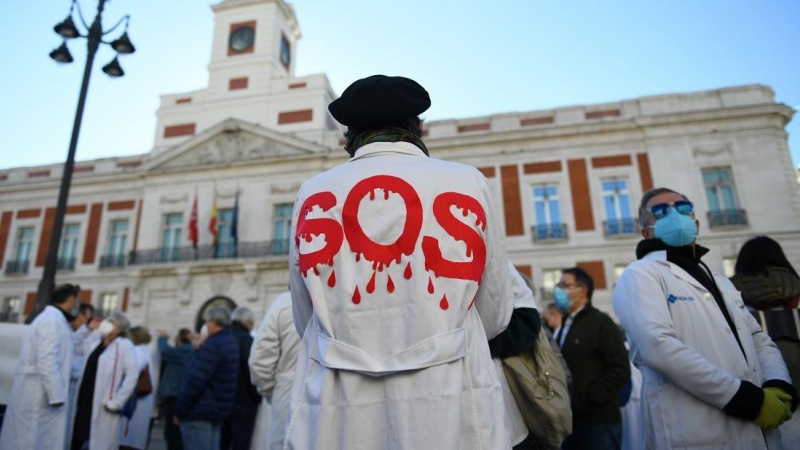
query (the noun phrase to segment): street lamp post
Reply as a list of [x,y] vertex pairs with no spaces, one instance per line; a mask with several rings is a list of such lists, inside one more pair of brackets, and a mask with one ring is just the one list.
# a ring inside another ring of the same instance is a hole
[[[136,50],[127,36],[128,16],[123,17],[116,25],[104,33],[102,28],[101,17],[107,0],[99,0],[96,16],[90,27],[84,20],[77,1],[73,0],[69,16],[53,28],[65,40],[84,36],[88,42],[88,51],[67,158],[63,171],[57,205],[53,222],[47,256],[44,265],[42,278],[39,284],[34,308],[27,321],[29,323],[50,303],[55,284],[55,276],[57,267],[59,247],[73,170],[75,156],[89,83],[95,55],[101,43],[110,45],[119,54],[130,54]],[[69,63],[73,60],[65,42],[49,55],[59,63]],[[116,57],[110,63],[103,67],[103,71],[111,77],[122,77],[124,73]],[[114,31],[125,20],[125,31],[119,38],[109,43],[102,40],[103,36]],[[85,35],[80,33],[72,18],[72,11],[78,5],[78,15],[87,31]]]

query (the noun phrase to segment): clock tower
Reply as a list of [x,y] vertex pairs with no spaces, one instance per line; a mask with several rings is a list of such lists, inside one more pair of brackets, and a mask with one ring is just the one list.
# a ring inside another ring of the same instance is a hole
[[234,118],[326,145],[337,145],[341,132],[340,127],[327,111],[327,105],[336,98],[325,73],[295,77],[295,52],[301,33],[292,5],[283,0],[224,0],[212,6],[215,16],[211,61],[208,67],[209,79],[207,88],[192,92],[162,95],[157,117],[158,121],[153,152],[159,153],[228,119]]

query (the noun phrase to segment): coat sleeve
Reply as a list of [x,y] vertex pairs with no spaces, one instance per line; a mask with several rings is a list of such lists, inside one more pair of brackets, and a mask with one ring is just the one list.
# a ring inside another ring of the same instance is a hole
[[289,263],[289,277],[294,323],[298,333],[302,337],[308,324],[312,318],[313,312],[312,300],[303,278],[299,270],[299,247],[295,238],[296,234],[297,223],[300,213],[301,201],[303,201],[302,188],[294,205],[293,217],[291,228],[289,250],[290,248]]
[[678,339],[667,303],[664,281],[653,269],[634,263],[628,267],[622,275],[613,293],[613,304],[614,310],[634,347],[646,366],[656,371],[672,384],[709,404],[722,409],[733,399],[742,384],[740,380],[713,364],[695,350]]
[[35,333],[36,348],[32,350],[36,353],[36,369],[43,382],[45,394],[47,395],[48,404],[53,405],[66,402],[68,395],[68,380],[64,379],[61,368],[62,361],[59,361],[58,352],[61,344],[59,340],[61,333],[61,325],[55,320],[45,320],[38,324]]
[[[249,363],[251,376],[251,380],[258,390],[258,393],[270,400],[272,391],[276,383],[275,377],[279,360],[281,354],[280,341],[280,333],[279,316],[281,310],[270,309],[264,318],[252,347]],[[286,313],[290,313],[287,309]]]
[[220,361],[220,352],[215,349],[210,348],[208,341],[204,345],[200,347],[189,370],[189,375],[185,386],[175,405],[174,410],[175,415],[180,418],[185,416],[192,408],[201,396]]
[[126,339],[118,343],[119,349],[119,359],[117,371],[122,373],[122,381],[115,393],[112,399],[108,400],[108,406],[115,411],[121,409],[127,400],[133,395],[138,383],[138,378],[141,371],[141,360],[136,349],[131,342]]
[[491,340],[506,328],[510,320],[514,307],[514,297],[512,289],[507,256],[504,243],[503,227],[498,219],[491,196],[491,190],[482,175],[478,172],[481,189],[484,195],[482,203],[486,209],[485,213],[487,217],[485,236],[486,247],[486,267],[475,300],[474,305],[482,321],[487,337]]
[[615,323],[603,313],[600,326],[599,347],[604,366],[604,370],[601,376],[594,380],[587,389],[586,396],[597,405],[601,405],[619,397],[621,391],[631,380],[630,365],[622,334]]

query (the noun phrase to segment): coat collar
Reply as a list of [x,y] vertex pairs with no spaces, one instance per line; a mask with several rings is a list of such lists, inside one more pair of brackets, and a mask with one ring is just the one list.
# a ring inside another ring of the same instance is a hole
[[426,157],[426,155],[416,146],[410,143],[404,142],[396,142],[392,143],[384,142],[375,142],[363,146],[358,149],[350,160],[351,162],[356,160],[373,156],[383,153],[390,153],[410,155],[413,156]]
[[669,268],[672,274],[681,279],[704,291],[708,290],[698,281],[678,265],[667,260],[667,250],[659,250],[657,251],[653,251],[642,257],[642,260],[647,260],[654,261],[660,264],[665,265]]

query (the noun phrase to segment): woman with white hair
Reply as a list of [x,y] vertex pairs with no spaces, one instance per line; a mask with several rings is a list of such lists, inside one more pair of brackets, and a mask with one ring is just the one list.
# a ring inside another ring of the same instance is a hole
[[116,449],[119,444],[121,417],[120,413],[126,403],[135,392],[138,380],[139,368],[134,346],[127,337],[130,327],[128,320],[120,312],[114,312],[97,327],[97,338],[87,342],[86,357],[79,384],[75,415],[73,422],[71,444],[71,449],[107,450]]

